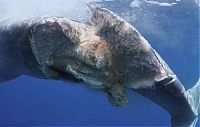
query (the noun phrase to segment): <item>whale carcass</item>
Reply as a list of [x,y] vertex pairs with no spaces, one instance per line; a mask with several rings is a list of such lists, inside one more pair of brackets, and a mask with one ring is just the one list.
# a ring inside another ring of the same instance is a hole
[[114,13],[106,9],[97,7],[93,5],[88,5],[92,13],[91,25],[84,24],[79,22],[61,17],[50,17],[13,21],[2,21],[0,24],[0,82],[3,82],[11,80],[23,74],[39,78],[55,80],[65,80],[77,82],[83,82],[95,88],[105,91],[111,104],[115,106],[126,106],[128,103],[126,91],[129,89],[133,90],[150,99],[168,111],[172,117],[171,121],[173,126],[195,126],[199,114],[200,84],[199,82],[192,88],[187,91],[186,90],[173,72],[155,50],[151,46],[145,38],[131,25]]

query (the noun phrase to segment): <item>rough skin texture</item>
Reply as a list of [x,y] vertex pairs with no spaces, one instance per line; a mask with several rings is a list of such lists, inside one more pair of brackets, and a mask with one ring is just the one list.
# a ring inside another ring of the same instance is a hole
[[[190,125],[197,115],[199,99],[199,91],[197,86],[187,92],[175,75],[159,55],[134,27],[109,10],[90,5],[89,6],[92,13],[91,26],[60,17],[49,17],[36,19],[22,20],[18,22],[0,22],[0,55],[1,59],[0,64],[0,82],[4,82],[15,78],[23,74],[34,76],[40,78],[58,80],[66,80],[76,82],[82,81],[95,88],[103,90],[107,93],[108,99],[112,105],[124,107],[128,104],[126,89],[131,89],[150,99],[164,108],[172,115],[172,124],[175,126],[181,126]],[[192,94],[196,92],[196,96]]]

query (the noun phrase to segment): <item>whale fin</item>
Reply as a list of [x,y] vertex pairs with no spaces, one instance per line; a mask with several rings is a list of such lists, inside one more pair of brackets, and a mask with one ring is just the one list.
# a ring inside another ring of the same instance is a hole
[[112,105],[118,107],[118,106],[122,107],[126,107],[128,104],[127,94],[125,88],[123,86],[116,84],[117,85],[112,85],[112,87],[108,89],[107,94],[108,98]]
[[[200,78],[199,80],[190,90],[189,88],[186,92],[186,95],[188,103],[190,106],[193,112],[196,117],[192,117],[184,119],[186,118],[182,117],[184,118],[180,117],[172,116],[171,122],[172,120],[172,126],[180,126],[178,125],[184,126],[186,126],[182,124],[184,123],[189,127],[196,127],[197,122],[198,122],[200,111]],[[184,113],[183,116],[185,115]]]
[[200,78],[197,83],[192,88],[187,90],[186,93],[187,93],[188,101],[193,111],[197,117],[193,120],[192,119],[190,127],[195,127],[199,118],[198,119],[200,112]]

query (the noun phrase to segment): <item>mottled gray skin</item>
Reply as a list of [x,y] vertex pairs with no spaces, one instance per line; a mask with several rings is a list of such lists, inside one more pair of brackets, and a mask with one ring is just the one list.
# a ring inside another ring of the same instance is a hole
[[51,17],[35,19],[21,20],[17,22],[6,21],[0,22],[0,82],[3,82],[11,80],[23,74],[45,79],[76,81],[82,81],[93,87],[104,90],[107,94],[110,101],[114,106],[126,106],[128,102],[126,94],[126,89],[131,89],[150,99],[164,108],[172,115],[172,125],[177,126],[189,126],[197,115],[191,106],[185,89],[176,76],[158,54],[134,27],[109,10],[100,8],[90,5],[90,7],[92,13],[91,26],[86,25],[78,22],[59,17]]
[[[29,21],[24,21],[17,23],[18,22],[6,21],[1,21],[0,24],[0,59],[1,57],[0,64],[0,82],[11,80],[23,74],[28,74],[32,75],[25,62],[24,56],[25,52],[23,52],[23,49],[30,47],[29,38],[29,24],[28,26]],[[27,54],[30,58],[31,56],[31,60],[35,58],[34,57],[33,53],[29,55]],[[29,51],[30,53],[32,52],[30,51]]]

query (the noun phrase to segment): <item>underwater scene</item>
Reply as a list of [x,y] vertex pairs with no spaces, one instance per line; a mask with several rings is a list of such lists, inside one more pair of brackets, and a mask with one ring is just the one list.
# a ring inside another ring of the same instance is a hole
[[199,74],[200,70],[199,65],[200,59],[199,52],[200,33],[199,20],[200,4],[199,0],[28,0],[0,0],[0,116],[0,126],[75,126],[124,127],[128,126],[133,127],[167,127],[171,126],[196,127],[200,126],[199,120],[200,106],[200,78]]

